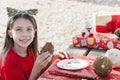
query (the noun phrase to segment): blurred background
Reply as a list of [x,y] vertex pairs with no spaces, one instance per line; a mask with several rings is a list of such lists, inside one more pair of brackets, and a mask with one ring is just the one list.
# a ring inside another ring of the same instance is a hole
[[[59,51],[66,51],[67,47],[72,44],[72,37],[79,34],[82,27],[84,27],[84,19],[85,17],[89,17],[93,22],[94,20],[94,14],[108,12],[106,13],[113,12],[120,12],[120,0],[0,0],[0,38],[0,52],[2,47],[3,47],[5,34],[7,22],[9,19],[7,15],[6,8],[6,7],[10,7],[15,8],[20,10],[24,10],[33,8],[37,8],[39,11],[37,15],[35,17],[37,21],[38,27],[38,39],[39,51],[43,45],[47,42],[52,42],[55,48],[55,53],[57,53]],[[93,25],[94,27],[94,24]]]

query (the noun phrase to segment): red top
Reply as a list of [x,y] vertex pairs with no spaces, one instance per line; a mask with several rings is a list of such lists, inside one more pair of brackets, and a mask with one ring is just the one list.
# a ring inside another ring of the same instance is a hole
[[1,74],[3,78],[3,80],[28,80],[29,77],[33,66],[34,64],[34,58],[31,51],[29,49],[28,54],[26,57],[22,57],[16,54],[14,50],[12,49],[10,49],[7,54],[2,61],[1,66]]

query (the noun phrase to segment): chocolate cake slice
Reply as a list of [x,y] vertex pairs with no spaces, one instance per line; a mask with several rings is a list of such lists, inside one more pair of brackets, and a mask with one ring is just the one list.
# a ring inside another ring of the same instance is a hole
[[46,43],[42,48],[40,51],[40,53],[43,53],[49,51],[52,55],[54,51],[54,47],[52,43],[50,42],[46,42]]

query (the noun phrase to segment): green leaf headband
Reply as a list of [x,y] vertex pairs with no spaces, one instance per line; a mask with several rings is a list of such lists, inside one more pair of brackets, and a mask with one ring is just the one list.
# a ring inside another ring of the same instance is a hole
[[32,15],[36,15],[38,13],[38,9],[32,9],[21,11],[18,10],[14,8],[7,7],[7,11],[8,17],[11,17],[15,15],[20,12],[24,12],[29,14]]

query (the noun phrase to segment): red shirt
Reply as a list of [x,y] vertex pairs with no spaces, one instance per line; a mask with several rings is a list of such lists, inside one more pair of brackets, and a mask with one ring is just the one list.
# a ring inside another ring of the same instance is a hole
[[29,49],[28,54],[26,57],[22,57],[20,56],[16,53],[15,52],[13,49],[10,49],[7,54],[3,59],[1,63],[1,73],[3,80],[28,80],[29,77],[31,73],[32,68],[34,64],[34,58],[31,51]]

